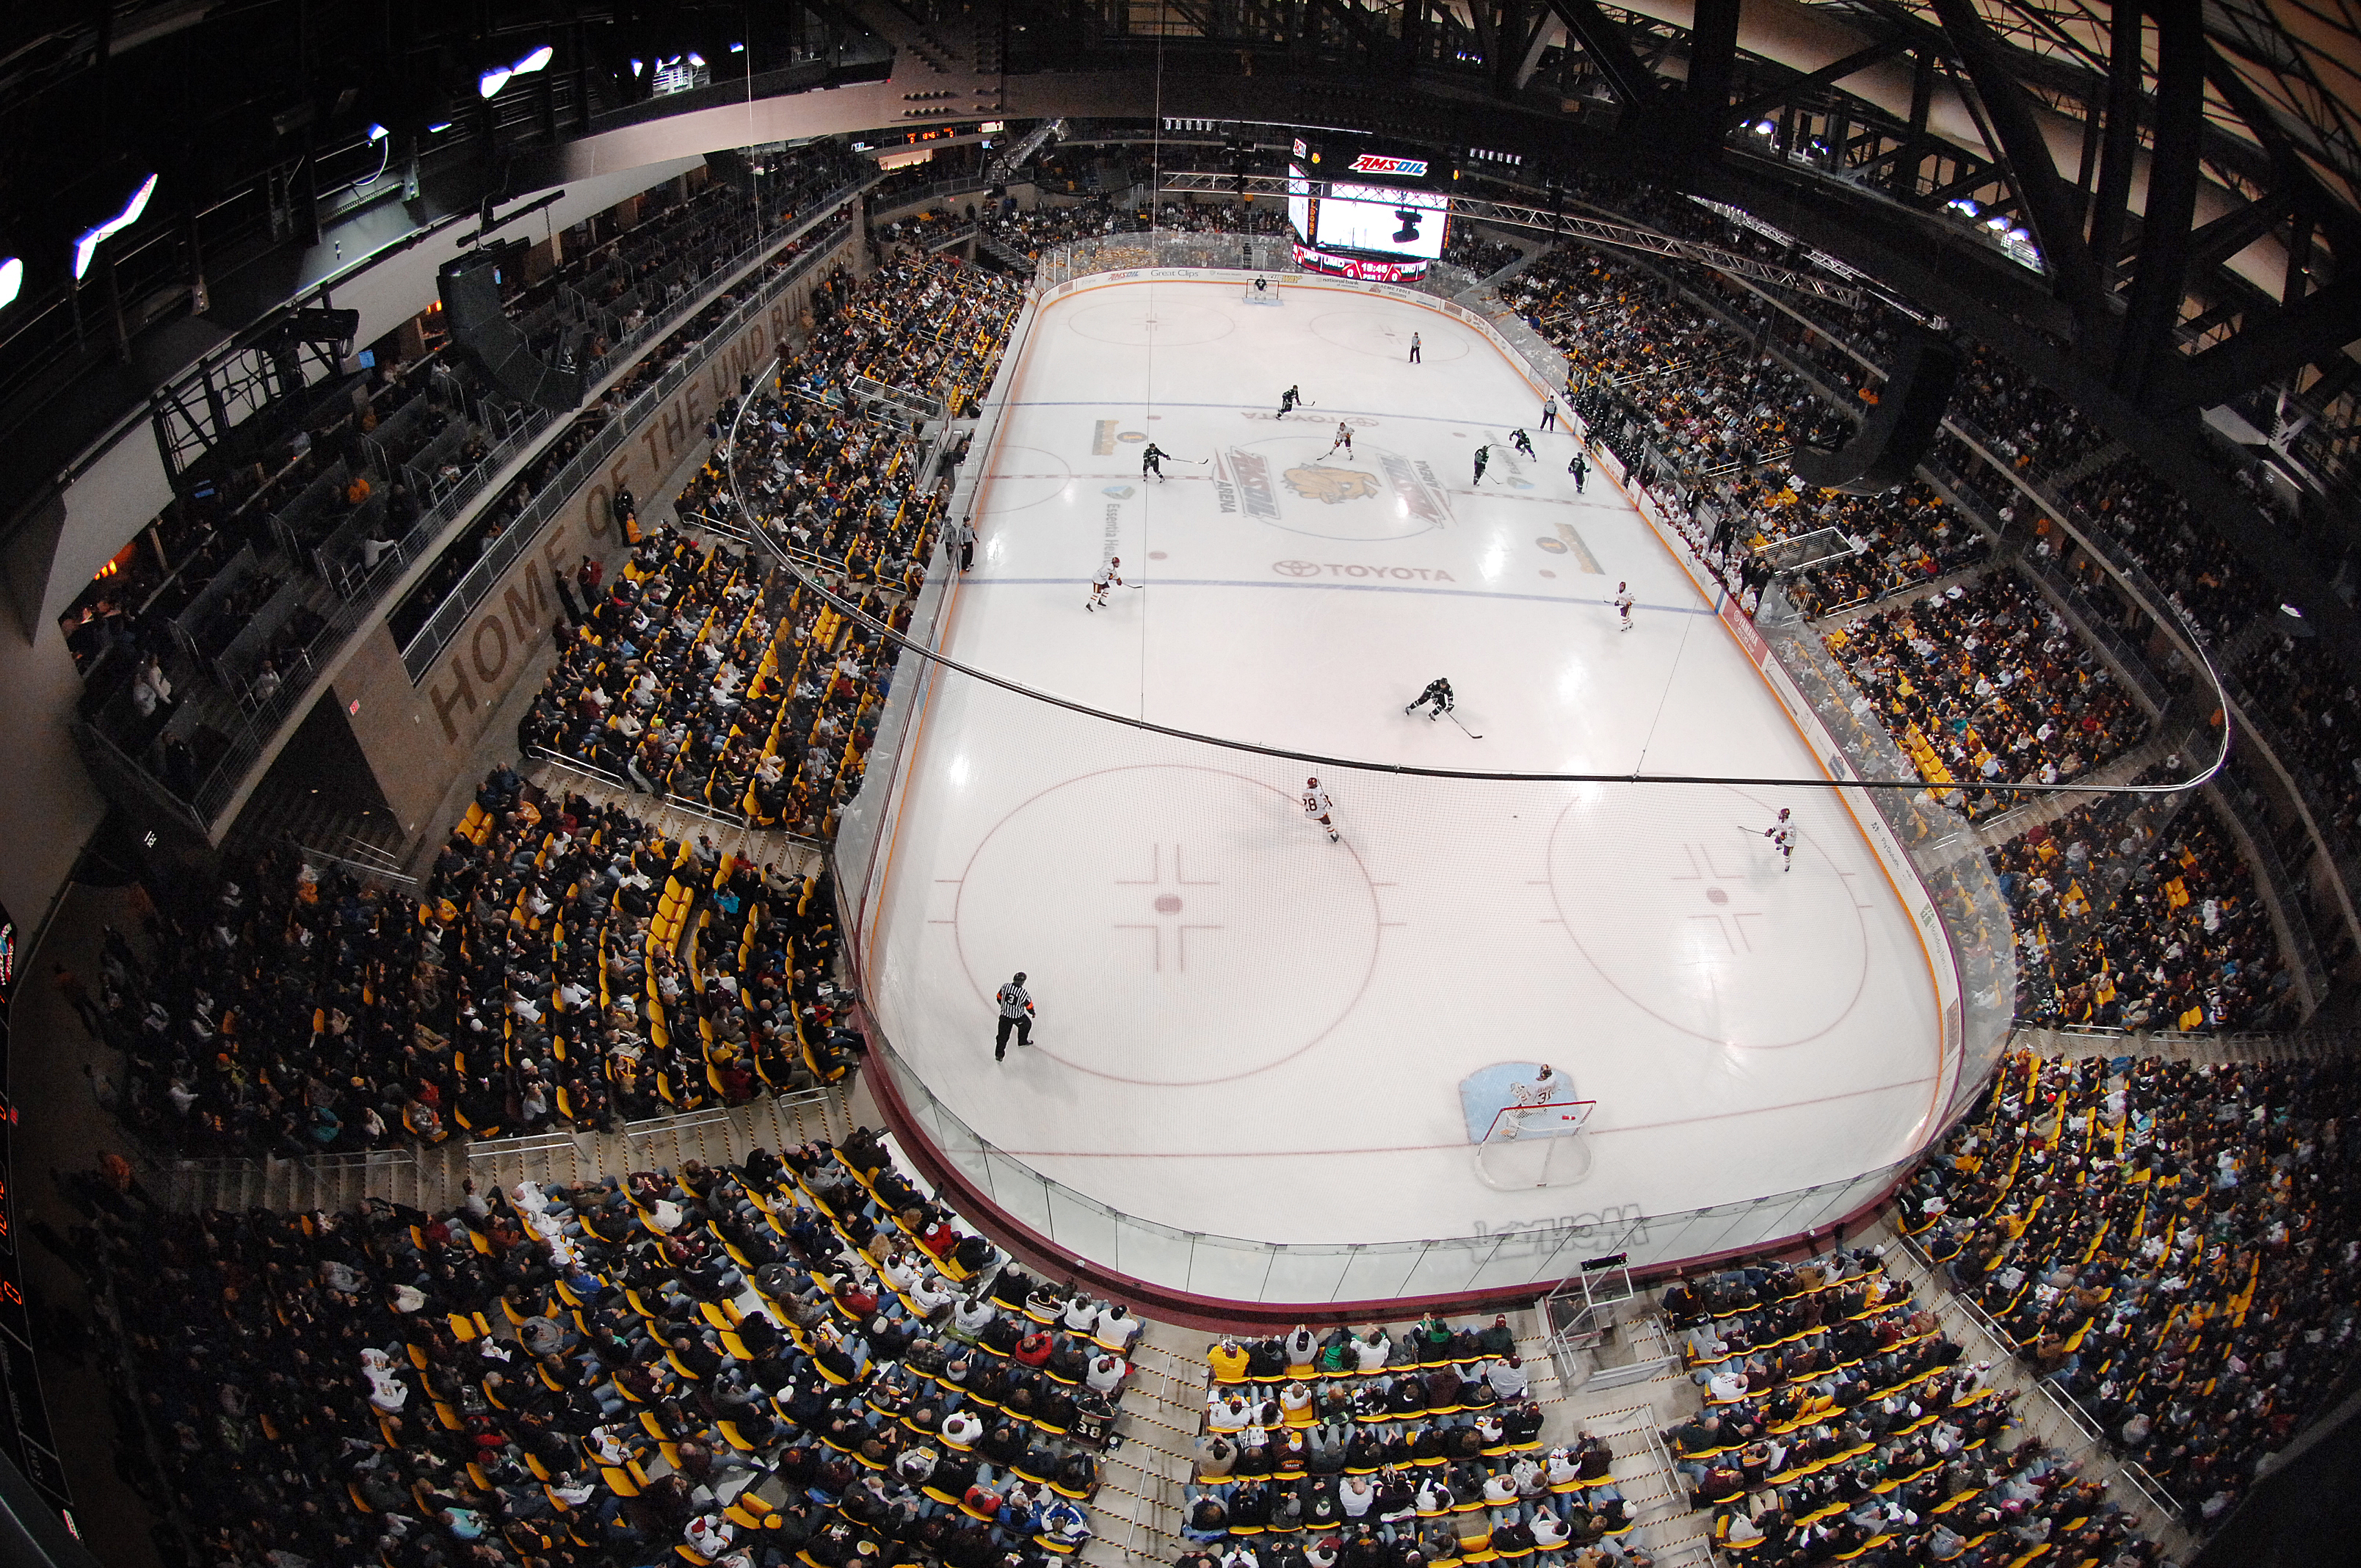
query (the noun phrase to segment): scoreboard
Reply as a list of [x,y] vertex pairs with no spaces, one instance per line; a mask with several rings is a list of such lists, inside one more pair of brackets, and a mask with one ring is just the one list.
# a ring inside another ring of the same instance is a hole
[[1380,151],[1360,138],[1334,138],[1316,144],[1299,137],[1292,144],[1288,174],[1288,206],[1297,263],[1307,269],[1376,280],[1400,281],[1417,279],[1443,253],[1449,214],[1448,186],[1454,174],[1427,156],[1410,151]]

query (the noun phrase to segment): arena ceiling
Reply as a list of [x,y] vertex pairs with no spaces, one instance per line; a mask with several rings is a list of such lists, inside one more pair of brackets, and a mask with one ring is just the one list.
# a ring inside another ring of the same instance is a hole
[[[354,200],[378,164],[421,222],[490,197],[684,153],[825,133],[1068,115],[1220,126],[1314,125],[1410,137],[1538,191],[1558,171],[1625,170],[1741,207],[2005,349],[2164,469],[2297,604],[2324,603],[2323,558],[2346,548],[2361,292],[2361,0],[2220,0],[2120,8],[2070,0],[480,0],[464,6],[413,0],[33,0],[12,8],[0,52],[0,256],[25,256],[27,300],[64,289],[72,237],[113,212],[145,172],[160,172],[151,225],[249,201],[272,243],[317,242],[324,212]],[[2332,531],[2299,539],[2276,531],[2188,448],[2202,411],[2228,406],[2319,488]],[[710,84],[656,96],[653,62],[704,59]],[[488,97],[478,79],[546,44],[551,63]],[[15,353],[23,302],[0,313],[0,360]]]

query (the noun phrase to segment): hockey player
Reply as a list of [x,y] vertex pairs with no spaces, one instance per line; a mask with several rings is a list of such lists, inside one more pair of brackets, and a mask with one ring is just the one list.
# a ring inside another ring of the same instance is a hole
[[1567,471],[1574,478],[1578,495],[1584,493],[1588,467],[1582,453],[1578,449],[1568,465]]
[[1106,594],[1111,587],[1124,586],[1119,574],[1120,557],[1111,557],[1108,563],[1101,567],[1093,576],[1091,597],[1086,603],[1086,611],[1107,607]]
[[1500,1136],[1510,1139],[1519,1137],[1532,1111],[1551,1102],[1566,1080],[1550,1063],[1541,1063],[1539,1071],[1532,1081],[1513,1081],[1510,1086],[1511,1105],[1509,1114],[1500,1118]]
[[1511,444],[1528,459],[1533,458],[1534,452],[1527,432],[1521,427],[1512,432]]
[[1795,831],[1790,809],[1782,807],[1773,826],[1764,831],[1764,837],[1770,840],[1775,851],[1783,857],[1783,872],[1792,870],[1792,859]]
[[1299,386],[1291,385],[1282,395],[1277,416],[1283,420],[1302,400]]
[[1634,599],[1628,587],[1628,584],[1619,581],[1617,593],[1612,601],[1620,615],[1621,630],[1627,632],[1632,629],[1632,613]]
[[1308,778],[1301,798],[1304,814],[1325,829],[1331,841],[1339,841],[1341,838],[1332,822],[1333,802],[1325,791],[1322,789],[1316,777]]
[[1142,480],[1152,475],[1161,480],[1165,478],[1160,466],[1162,461],[1168,455],[1151,441],[1144,449],[1142,455]]
[[1323,455],[1323,460],[1341,448],[1349,459],[1353,455],[1353,433],[1349,423],[1340,421],[1332,446]]
[[1420,334],[1414,331],[1409,349],[1408,363],[1418,364],[1422,363],[1422,342]]
[[1405,714],[1414,713],[1419,707],[1432,702],[1434,710],[1429,715],[1431,722],[1452,709],[1455,704],[1454,692],[1446,677],[1438,677],[1429,683],[1415,700],[1405,707]]
[[1473,459],[1473,484],[1479,487],[1489,459],[1490,450],[1488,444],[1480,445],[1476,451]]

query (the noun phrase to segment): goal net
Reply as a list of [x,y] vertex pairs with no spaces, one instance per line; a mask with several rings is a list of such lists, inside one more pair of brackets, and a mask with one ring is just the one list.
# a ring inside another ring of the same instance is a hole
[[1275,282],[1264,278],[1257,278],[1246,285],[1242,296],[1243,302],[1247,305],[1281,306],[1280,291]]
[[1583,1130],[1598,1102],[1590,1100],[1557,1100],[1528,1104],[1511,1102],[1498,1109],[1482,1142],[1488,1144],[1572,1135]]

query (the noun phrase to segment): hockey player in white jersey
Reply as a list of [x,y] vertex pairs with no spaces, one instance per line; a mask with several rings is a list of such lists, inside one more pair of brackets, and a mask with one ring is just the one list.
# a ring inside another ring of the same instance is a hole
[[1300,799],[1305,815],[1325,829],[1331,841],[1338,841],[1341,838],[1332,822],[1333,802],[1327,793],[1322,789],[1316,777],[1308,778]]
[[1335,436],[1328,452],[1323,455],[1323,459],[1334,455],[1340,448],[1348,458],[1353,457],[1353,432],[1348,422],[1340,422],[1337,427]]
[[1611,601],[1618,611],[1620,619],[1620,630],[1628,632],[1632,627],[1632,611],[1635,600],[1628,587],[1628,584],[1619,581],[1617,592]]
[[1086,602],[1086,611],[1107,607],[1106,594],[1111,587],[1125,586],[1119,575],[1120,556],[1113,557],[1098,570],[1092,580],[1093,585],[1090,598]]
[[1773,826],[1765,830],[1763,836],[1771,841],[1773,848],[1783,857],[1783,872],[1791,870],[1796,830],[1790,809],[1782,807]]

